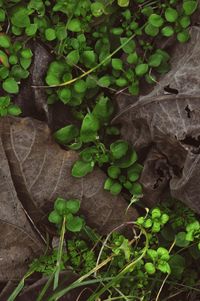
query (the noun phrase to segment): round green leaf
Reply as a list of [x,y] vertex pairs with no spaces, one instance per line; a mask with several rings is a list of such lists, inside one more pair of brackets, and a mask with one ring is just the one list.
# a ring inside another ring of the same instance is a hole
[[27,28],[26,26],[25,32],[27,36],[34,36],[36,33],[38,28],[37,24],[30,24]]
[[149,69],[148,64],[140,64],[136,66],[135,71],[136,75],[140,77],[144,75],[148,72],[148,67]]
[[93,16],[98,17],[99,17],[103,14],[104,10],[104,5],[100,2],[95,2],[91,4],[91,11],[93,15]]
[[155,274],[156,270],[155,266],[153,265],[155,264],[148,262],[150,263],[146,263],[144,267],[145,267],[146,272],[150,275],[151,275]]
[[154,26],[153,25],[148,23],[145,27],[145,33],[150,36],[152,37],[156,37],[154,36],[158,35],[159,31],[159,28]]
[[169,26],[164,26],[166,27],[163,27],[161,31],[163,36],[168,37],[172,36],[174,34],[174,30],[173,27]]
[[109,87],[111,83],[111,77],[108,75],[106,75],[102,77],[98,80],[98,85],[101,87]]
[[62,217],[57,213],[59,212],[53,211],[49,214],[48,218],[49,222],[56,224],[61,224],[62,222]]
[[33,54],[30,48],[25,48],[21,50],[20,53],[22,57],[26,59],[30,59],[33,55]]
[[12,94],[17,94],[19,92],[19,88],[18,84],[15,80],[14,78],[8,78],[3,82],[2,86],[5,91]]
[[22,112],[20,108],[16,105],[10,105],[8,108],[8,114],[12,116],[17,116],[21,114]]
[[113,179],[117,179],[121,173],[121,171],[119,167],[113,166],[109,166],[108,170],[107,171],[109,177]]
[[45,37],[47,41],[52,41],[56,39],[56,33],[54,29],[52,28],[47,28],[45,31]]
[[149,17],[149,19],[148,19],[150,24],[155,27],[159,27],[158,28],[162,26],[164,22],[163,18],[159,15],[154,13],[153,15],[152,13]]
[[80,32],[81,30],[81,21],[78,19],[73,19],[69,21],[67,29],[70,31],[75,32]]
[[123,63],[121,59],[113,58],[112,61],[112,67],[116,70],[123,70]]
[[73,214],[75,214],[79,211],[80,207],[80,201],[76,199],[72,199],[68,200],[65,204],[65,206],[66,210]]
[[122,49],[123,49],[125,53],[129,54],[134,52],[136,47],[136,44],[134,40],[132,40],[128,41],[128,38],[124,37],[120,38],[121,45],[123,46]]
[[110,145],[110,150],[113,157],[113,158],[118,160],[119,159],[126,155],[127,152],[129,147],[128,142],[127,142],[123,140],[118,140],[116,141]]
[[9,48],[11,46],[10,39],[7,35],[3,34],[1,34],[0,37],[0,47],[5,48]]
[[182,31],[177,34],[177,39],[180,43],[184,43],[188,41],[190,37],[189,32],[186,30]]
[[60,100],[65,104],[66,104],[70,101],[71,97],[71,90],[68,88],[61,88],[60,90],[59,88],[58,95]]
[[115,182],[111,185],[110,189],[110,193],[114,195],[118,195],[120,193],[122,189],[122,185],[118,182]]
[[70,66],[77,65],[77,64],[79,61],[80,55],[79,57],[79,52],[78,50],[74,50],[72,51],[68,54],[66,58],[67,62]]
[[186,28],[190,25],[191,21],[189,16],[183,16],[179,21],[179,22],[183,29],[184,28],[185,29]]
[[74,217],[70,218],[70,219],[66,221],[66,226],[67,230],[71,231],[72,232],[80,232],[84,224],[84,222],[82,218],[78,217]]
[[165,17],[168,22],[175,22],[178,18],[178,12],[174,9],[170,7],[166,9],[165,12]]
[[158,67],[161,63],[163,58],[161,54],[157,53],[153,54],[149,57],[148,64],[150,67]]
[[192,15],[196,10],[198,5],[198,1],[183,1],[183,9],[185,14],[188,15]]
[[11,17],[11,22],[15,27],[24,28],[29,26],[30,25],[29,10],[27,8],[23,7],[18,7],[14,12]]
[[81,80],[77,80],[74,85],[74,90],[78,93],[84,93],[87,89],[87,85],[85,81],[80,79]]

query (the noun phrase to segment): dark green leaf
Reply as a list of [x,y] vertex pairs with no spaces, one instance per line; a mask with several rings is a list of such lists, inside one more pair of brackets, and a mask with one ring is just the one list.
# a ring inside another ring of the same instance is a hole
[[79,178],[84,176],[91,172],[92,172],[92,171],[94,167],[94,163],[92,162],[86,162],[79,160],[78,161],[77,160],[73,166],[72,171],[72,176]]
[[81,141],[86,143],[88,142],[95,141],[97,137],[97,131],[98,131],[100,126],[99,123],[98,119],[92,113],[88,113],[84,118],[84,120],[83,120],[80,133]]
[[70,142],[79,135],[79,131],[77,127],[73,125],[69,125],[60,129],[54,133],[54,138],[61,144],[67,145]]

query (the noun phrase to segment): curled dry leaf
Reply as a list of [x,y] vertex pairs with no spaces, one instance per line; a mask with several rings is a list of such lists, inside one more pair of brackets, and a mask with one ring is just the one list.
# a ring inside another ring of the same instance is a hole
[[[200,175],[200,126],[199,122],[200,118],[200,51],[200,27],[193,27],[191,30],[191,39],[189,43],[182,45],[177,45],[174,49],[171,62],[173,69],[161,79],[153,91],[147,96],[142,97],[134,104],[125,110],[121,112],[115,120],[121,120],[123,126],[122,131],[123,138],[128,140],[134,144],[135,148],[139,151],[151,149],[152,144],[160,156],[165,158],[167,163],[164,168],[160,167],[159,172],[163,178],[165,174],[167,165],[168,167],[167,178],[170,173],[170,181],[166,181],[165,186],[169,183],[172,196],[184,201],[188,206],[200,213],[200,187],[199,183]],[[157,200],[159,194],[163,193],[164,185],[153,186],[159,179],[158,173],[154,173],[154,181],[151,177],[151,184],[144,173],[149,172],[147,165],[150,161],[155,162],[154,169],[156,169],[157,162],[150,153],[145,163],[145,167],[142,175],[143,183],[146,188],[151,186],[151,189],[146,191],[146,198],[151,194],[151,199]],[[176,94],[166,94],[165,87],[168,86],[176,91]]]

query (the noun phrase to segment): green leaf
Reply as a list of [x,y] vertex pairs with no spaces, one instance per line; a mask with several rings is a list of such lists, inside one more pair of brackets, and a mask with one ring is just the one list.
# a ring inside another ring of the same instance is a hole
[[186,28],[190,25],[191,21],[189,16],[183,16],[179,21],[179,22],[183,29],[184,28],[185,29]]
[[67,230],[71,231],[72,232],[80,232],[84,224],[84,220],[82,218],[78,217],[74,217],[70,218],[70,219],[66,221],[66,226]]
[[196,10],[198,5],[198,1],[184,1],[183,4],[183,9],[185,14],[188,15],[192,15]]
[[157,14],[152,14],[148,17],[150,18],[148,19],[150,24],[155,27],[159,27],[158,28],[162,26],[164,22],[163,18],[159,15]]
[[178,18],[178,12],[174,9],[170,7],[166,9],[165,12],[165,17],[168,22],[175,22]]
[[85,162],[81,160],[77,160],[73,166],[72,171],[72,176],[79,178],[84,176],[93,171],[94,165],[94,163],[92,162]]
[[131,189],[130,188],[130,193],[135,196],[141,196],[142,194],[142,185],[139,183],[134,183]]
[[138,60],[138,57],[137,52],[136,52],[129,54],[127,57],[127,62],[130,64],[136,64]]
[[119,167],[113,166],[109,166],[108,170],[107,171],[109,177],[113,179],[117,179],[121,173],[121,171]]
[[98,17],[99,17],[103,14],[104,10],[104,5],[100,2],[97,1],[97,2],[92,3],[91,6],[91,11],[93,15],[93,16]]
[[129,54],[134,52],[136,47],[136,44],[134,40],[130,40],[127,44],[127,40],[130,38],[123,37],[121,38],[120,39],[121,45],[126,44],[121,48],[123,49],[125,53]]
[[58,143],[66,145],[74,139],[79,136],[79,130],[76,126],[72,125],[68,125],[68,126],[62,128],[55,132],[53,136]]
[[96,55],[93,50],[86,50],[85,52],[84,50],[81,56],[81,60],[87,68],[91,68],[94,67],[94,66],[96,62]]
[[161,33],[162,31],[163,36],[168,37],[172,36],[174,34],[174,30],[173,27],[169,26],[166,26],[162,28]]
[[5,10],[1,8],[0,9],[0,22],[4,22],[6,17]]
[[190,37],[189,32],[186,30],[184,30],[182,31],[177,34],[177,39],[180,43],[184,43],[188,41]]
[[62,214],[63,216],[65,212],[66,200],[62,198],[57,198],[54,204],[54,208],[58,213],[58,214],[62,216]]
[[32,61],[31,58],[25,58],[21,57],[20,59],[20,63],[21,65],[25,70],[29,68],[31,64]]
[[153,25],[148,23],[145,27],[145,33],[150,36],[152,37],[156,37],[154,36],[158,35],[159,31],[159,28],[154,26]]
[[47,28],[45,31],[45,37],[47,41],[52,41],[56,39],[56,33],[54,29],[52,28]]
[[131,166],[132,164],[136,162],[138,158],[136,152],[133,150],[129,149],[125,156],[124,156],[120,159],[115,161],[115,165],[121,168],[127,168]]
[[109,87],[111,83],[111,77],[108,75],[104,75],[106,76],[102,76],[98,81],[98,85],[101,87]]
[[170,266],[171,270],[171,275],[176,278],[176,279],[181,280],[182,275],[185,269],[186,264],[185,259],[184,257],[178,254],[176,254],[172,256],[169,261]]
[[97,137],[97,131],[99,130],[100,126],[98,119],[92,113],[88,113],[84,118],[84,120],[83,120],[80,132],[80,135],[81,141],[86,143],[88,142],[95,141]]
[[71,90],[68,88],[61,88],[60,90],[59,88],[58,95],[60,100],[65,104],[66,104],[70,101],[71,97]]
[[67,29],[70,31],[75,32],[80,32],[81,30],[81,21],[78,19],[73,19],[69,21]]
[[30,24],[29,11],[27,8],[23,7],[17,7],[13,14],[12,13],[11,19],[11,23],[15,26],[20,28],[24,28],[29,26]]
[[10,104],[10,97],[8,96],[1,96],[0,99],[0,108],[5,108],[9,106]]
[[113,179],[109,178],[107,178],[104,184],[104,189],[106,190],[110,190],[111,187],[114,183]]
[[25,32],[27,36],[34,36],[36,33],[38,28],[37,24],[30,24],[27,28],[26,26]]
[[8,108],[8,114],[12,116],[17,116],[21,114],[22,112],[20,108],[16,105],[10,105]]
[[77,62],[78,64],[80,58],[79,53],[79,51],[78,50],[74,50],[72,51],[68,54],[66,58],[67,62],[70,66],[77,65]]
[[30,59],[33,55],[33,54],[30,48],[25,48],[21,50],[20,53],[21,56],[26,59]]
[[79,211],[80,207],[80,201],[76,199],[71,199],[67,201],[65,205],[65,207],[70,213],[75,214]]
[[180,232],[176,235],[175,239],[176,237],[176,246],[181,247],[185,247],[189,245],[190,243],[190,242],[186,240],[186,233],[184,232]]
[[93,110],[93,115],[98,119],[101,124],[108,122],[114,110],[113,106],[110,100],[106,97],[100,97],[99,101],[98,101]]
[[118,0],[118,5],[121,7],[128,7],[129,5],[130,0]]
[[2,86],[5,91],[12,94],[17,94],[19,92],[19,88],[18,84],[15,80],[14,78],[8,78],[3,82]]
[[82,151],[81,151],[79,155],[81,159],[85,162],[91,162],[96,160],[95,158],[99,151],[98,150],[96,146],[92,146],[87,148],[86,148]]
[[165,262],[161,262],[163,263],[159,263],[157,267],[158,271],[159,270],[163,273],[171,274],[169,273],[171,273],[171,269],[169,263]]
[[87,89],[87,85],[85,81],[80,79],[81,80],[77,80],[74,85],[74,90],[78,93],[84,93]]
[[1,34],[0,37],[0,47],[5,48],[9,48],[11,46],[10,39],[7,35],[3,34]]
[[156,54],[152,54],[149,58],[148,61],[148,65],[152,67],[158,67],[161,63],[163,58],[161,54],[157,53],[154,53]]
[[128,83],[127,79],[122,77],[121,77],[117,79],[116,78],[115,84],[119,87],[125,87]]
[[114,142],[110,145],[111,156],[112,154],[113,158],[118,160],[119,159],[126,155],[127,152],[129,147],[128,142],[127,142],[123,140],[118,140]]
[[9,66],[8,58],[7,54],[0,50],[0,63],[1,63],[6,67],[8,68]]
[[110,193],[114,195],[118,195],[120,193],[122,189],[122,185],[118,182],[115,182],[111,185],[110,189]]
[[149,275],[151,275],[155,274],[156,270],[156,269],[153,263],[148,262],[148,264],[147,262],[144,266],[146,271]]
[[123,70],[123,63],[121,59],[113,58],[112,61],[112,67],[116,70]]
[[62,218],[59,214],[58,212],[54,211],[53,211],[49,214],[48,218],[49,222],[56,224],[61,224],[62,222]]
[[148,64],[140,64],[136,66],[135,71],[136,75],[140,77],[144,75],[148,72],[148,67],[149,69]]

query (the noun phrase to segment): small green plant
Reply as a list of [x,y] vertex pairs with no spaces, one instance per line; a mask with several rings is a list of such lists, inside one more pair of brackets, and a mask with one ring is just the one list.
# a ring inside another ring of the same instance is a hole
[[66,200],[61,198],[57,198],[54,205],[54,210],[50,213],[48,218],[50,222],[56,225],[59,229],[61,228],[63,223],[63,219],[65,218],[65,229],[72,232],[80,232],[83,227],[84,223],[84,221],[81,217],[74,215],[79,211],[80,207],[80,201],[75,199]]

